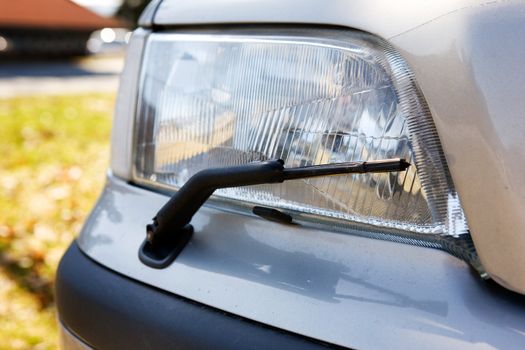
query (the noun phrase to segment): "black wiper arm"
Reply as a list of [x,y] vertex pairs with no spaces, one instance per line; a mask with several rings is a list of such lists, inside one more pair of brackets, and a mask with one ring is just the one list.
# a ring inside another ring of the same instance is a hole
[[194,215],[216,189],[272,183],[281,183],[288,180],[354,173],[389,172],[404,171],[411,165],[403,159],[389,159],[363,162],[351,162],[301,167],[285,169],[283,160],[273,160],[250,163],[245,165],[220,168],[213,168],[202,170],[191,177],[171,198],[158,212],[153,219],[153,223],[146,226],[147,236],[139,251],[139,256],[142,262],[151,267],[162,268],[170,264],[187,243],[191,237],[193,229],[189,223]]

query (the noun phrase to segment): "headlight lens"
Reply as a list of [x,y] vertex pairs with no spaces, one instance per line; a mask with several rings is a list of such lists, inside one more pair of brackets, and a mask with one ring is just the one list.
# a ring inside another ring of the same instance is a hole
[[215,192],[217,196],[235,203],[276,207],[326,218],[424,234],[432,233],[455,236],[468,233],[465,217],[454,189],[436,131],[427,107],[408,67],[392,48],[378,39],[364,33],[335,31],[298,32],[293,35],[258,31],[247,33],[223,31],[219,34],[195,32],[191,33],[152,34],[148,41],[143,64],[137,120],[134,177],[138,183],[175,190],[197,171],[210,167],[232,165],[273,158],[283,158],[287,167],[398,157],[407,159],[414,165],[405,173],[339,176],[286,182],[280,185],[266,185],[226,189]]

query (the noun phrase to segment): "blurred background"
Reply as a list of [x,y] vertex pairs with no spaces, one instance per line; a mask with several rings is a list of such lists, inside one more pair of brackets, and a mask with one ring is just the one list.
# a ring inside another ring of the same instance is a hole
[[126,44],[139,15],[149,0],[0,0],[0,294],[0,349],[56,349],[58,345],[53,293],[54,275],[61,255],[77,234],[102,189],[109,157],[109,141],[113,108]]

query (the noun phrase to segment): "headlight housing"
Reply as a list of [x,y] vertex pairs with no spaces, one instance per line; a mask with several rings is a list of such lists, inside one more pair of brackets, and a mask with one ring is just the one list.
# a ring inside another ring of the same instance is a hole
[[175,192],[194,173],[205,168],[241,164],[258,160],[282,158],[288,167],[397,157],[406,159],[414,165],[406,173],[353,175],[294,181],[278,185],[266,185],[219,190],[215,194],[220,203],[237,206],[263,205],[287,210],[299,217],[340,227],[374,227],[373,231],[425,240],[447,237],[463,238],[468,236],[468,226],[449,173],[444,155],[429,110],[408,66],[392,47],[379,39],[364,33],[348,31],[244,31],[224,30],[218,33],[201,31],[151,34],[147,42],[140,81],[135,137],[134,182]]

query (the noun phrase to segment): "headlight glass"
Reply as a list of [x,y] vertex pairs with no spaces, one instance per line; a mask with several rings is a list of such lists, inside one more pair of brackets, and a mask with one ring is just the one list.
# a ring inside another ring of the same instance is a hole
[[217,196],[232,203],[276,207],[321,218],[329,218],[415,233],[458,236],[468,232],[466,221],[453,185],[430,113],[407,65],[391,47],[371,35],[345,31],[299,31],[295,33],[223,31],[219,33],[159,33],[150,35],[145,53],[139,94],[134,171],[136,182],[175,191],[195,173],[205,168],[241,164],[258,160],[281,158],[287,167],[400,157],[414,164],[404,173],[335,176],[275,184],[225,189],[215,192]]

